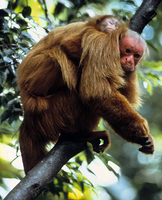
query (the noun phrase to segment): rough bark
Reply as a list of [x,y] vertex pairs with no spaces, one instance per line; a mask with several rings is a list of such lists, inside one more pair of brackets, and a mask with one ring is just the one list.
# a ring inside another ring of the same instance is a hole
[[156,15],[156,10],[162,0],[143,0],[143,2],[139,8],[138,9],[134,16],[131,18],[129,28],[134,31],[139,32],[137,33],[141,34],[144,28],[157,14]]
[[43,160],[30,171],[29,172],[26,177],[24,177],[21,181],[7,196],[4,200],[32,200],[36,198],[48,185],[50,183],[51,183],[56,175],[61,169],[68,161],[71,158],[77,154],[85,149],[86,149],[86,143],[78,140],[68,140],[68,136],[66,134],[64,137],[60,137],[59,141],[57,143],[54,147],[46,156]]

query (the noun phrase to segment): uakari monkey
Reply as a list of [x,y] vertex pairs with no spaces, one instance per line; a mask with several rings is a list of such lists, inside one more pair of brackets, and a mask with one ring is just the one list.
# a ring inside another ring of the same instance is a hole
[[[20,128],[20,132],[19,139],[24,167],[26,173],[31,169],[45,156],[47,152],[45,146],[50,142],[56,142],[61,134],[70,134],[72,139],[76,137],[91,142],[93,146],[94,151],[98,152],[103,151],[108,147],[110,143],[109,136],[107,131],[102,131],[94,132],[101,117],[106,120],[116,133],[129,142],[136,143],[142,146],[139,150],[144,153],[151,154],[154,152],[154,144],[153,139],[149,132],[147,121],[143,118],[135,111],[135,107],[140,101],[138,84],[137,79],[136,66],[143,56],[146,48],[146,44],[140,35],[128,30],[126,26],[118,19],[112,16],[105,15],[93,18],[86,22],[73,23],[53,30],[45,37],[37,43],[24,59],[18,68],[18,81],[24,113],[24,119]],[[104,139],[104,144],[100,145],[99,139]]]

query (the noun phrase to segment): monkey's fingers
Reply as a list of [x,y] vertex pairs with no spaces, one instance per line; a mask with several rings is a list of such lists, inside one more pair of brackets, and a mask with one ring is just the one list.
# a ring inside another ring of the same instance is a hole
[[97,152],[98,153],[106,151],[105,150],[108,146],[109,145],[101,144],[103,145],[95,146],[93,144],[93,151]]
[[101,144],[100,138],[96,138],[90,141],[90,142],[93,146],[93,151],[95,151],[97,153],[104,152],[104,151],[109,145],[110,144],[106,141],[108,140],[103,140],[103,144]]
[[91,143],[93,147],[93,152],[94,150],[97,154],[98,153],[100,152],[99,148],[100,144],[100,140],[97,138],[93,139],[95,140],[91,140]]
[[143,152],[141,153],[149,154],[153,154],[154,152],[154,145],[148,145],[150,146],[145,145],[147,146],[142,146],[140,149],[139,147],[139,151]]
[[142,153],[149,154],[153,154],[155,149],[154,146],[154,141],[152,137],[150,136],[152,135],[148,135],[147,139],[143,145],[142,143],[142,147],[138,150],[141,151]]
[[143,146],[147,144],[150,144],[151,141],[150,141],[148,136],[144,137],[140,137],[138,136],[133,138],[135,139],[133,141],[138,144]]
[[141,153],[149,154],[153,154],[155,149],[154,146],[154,141],[151,135],[147,135],[146,137],[136,137],[134,140],[134,142],[142,146],[143,147],[139,148],[139,151],[143,152]]

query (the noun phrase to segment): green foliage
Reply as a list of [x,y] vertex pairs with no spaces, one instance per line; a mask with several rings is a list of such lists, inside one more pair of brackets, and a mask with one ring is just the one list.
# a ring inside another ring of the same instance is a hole
[[72,193],[74,193],[75,196],[77,196],[74,189],[75,188],[83,194],[87,186],[89,188],[93,191],[91,192],[95,192],[95,190],[93,187],[93,186],[89,180],[80,172],[79,168],[81,165],[76,162],[70,162],[66,164],[66,170],[62,169],[60,173],[56,176],[55,181],[50,184],[48,189],[44,192],[46,196],[49,191],[56,197],[56,196],[60,197],[63,192],[63,194],[64,198],[68,198],[69,192]]
[[16,85],[17,79],[16,74],[16,70],[19,63],[28,52],[30,48],[34,43],[33,39],[32,38],[28,32],[27,34],[28,25],[27,20],[22,17],[21,17],[16,13],[12,11],[12,13],[7,9],[3,9],[5,10],[0,10],[1,15],[0,34],[0,47],[1,51],[0,56],[0,89],[1,93],[0,98],[0,106],[5,110],[1,116],[1,123],[7,119],[9,124],[10,124],[14,121],[18,120],[20,118],[18,117],[22,115],[22,112],[20,104],[19,93],[18,89]]
[[154,93],[153,92],[153,87],[154,87],[158,86],[162,88],[162,61],[157,62],[153,61],[149,62],[150,61],[144,61],[143,66],[140,70],[139,77],[141,77],[142,80],[145,84],[145,86],[150,94]]

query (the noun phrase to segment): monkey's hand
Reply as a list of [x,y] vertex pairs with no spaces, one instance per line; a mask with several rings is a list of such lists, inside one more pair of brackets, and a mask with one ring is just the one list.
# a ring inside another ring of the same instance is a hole
[[138,150],[142,152],[142,153],[149,154],[153,154],[155,149],[154,146],[154,141],[153,137],[149,134],[149,129],[147,121],[143,118],[141,118],[141,122],[143,122],[137,126],[139,129],[136,133],[135,131],[135,136],[134,141],[138,144],[143,146]]
[[134,133],[133,142],[137,143],[138,144],[143,146],[138,150],[142,152],[142,153],[149,154],[153,154],[154,152],[154,141],[153,137],[149,134],[149,129],[147,121],[143,118],[140,119],[141,123],[134,123]]
[[[153,154],[154,152],[154,141],[153,137],[149,134],[149,129],[147,121],[144,118],[140,117],[139,117],[135,119],[137,120],[133,120],[126,126],[122,127],[122,133],[124,134],[120,135],[122,136],[127,140],[134,143],[138,144],[142,146],[142,147],[138,149],[143,153],[148,154]],[[124,132],[128,134],[126,134],[125,135],[123,131],[126,131]]]
[[137,144],[142,145],[141,149],[140,147],[139,150],[140,151],[143,153],[148,154],[153,154],[155,149],[154,146],[154,141],[153,137],[149,134],[145,137],[137,137],[135,140]]

